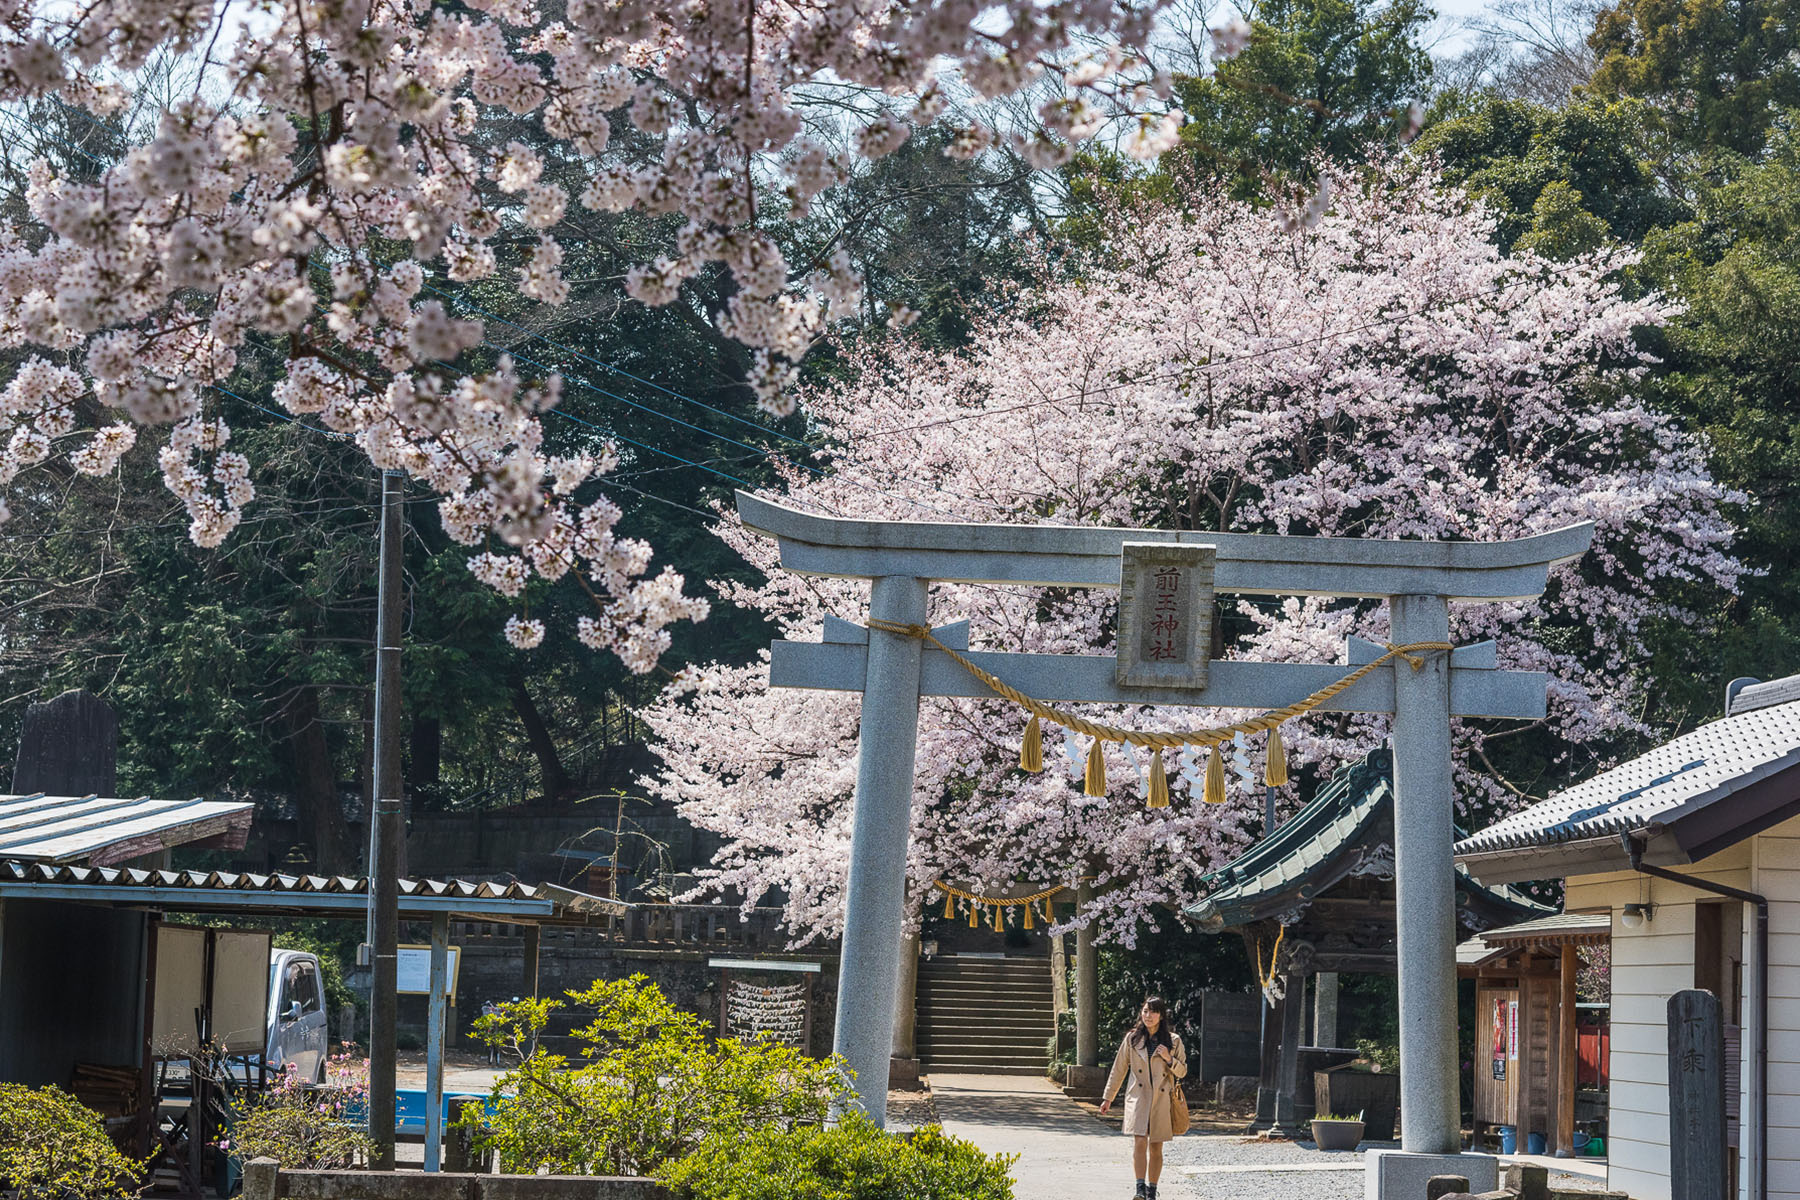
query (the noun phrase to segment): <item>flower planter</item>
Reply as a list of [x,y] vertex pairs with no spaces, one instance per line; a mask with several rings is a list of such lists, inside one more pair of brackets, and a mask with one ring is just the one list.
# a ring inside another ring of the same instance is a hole
[[1359,1146],[1363,1138],[1364,1122],[1326,1119],[1315,1119],[1310,1122],[1313,1139],[1318,1148],[1323,1151],[1352,1151]]

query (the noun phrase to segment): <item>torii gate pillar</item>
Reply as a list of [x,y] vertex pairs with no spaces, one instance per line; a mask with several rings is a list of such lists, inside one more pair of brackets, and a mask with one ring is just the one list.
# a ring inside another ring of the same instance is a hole
[[[1456,1028],[1444,1015],[1456,1013],[1455,926],[1456,903],[1454,866],[1442,847],[1454,844],[1454,795],[1450,731],[1450,676],[1448,656],[1435,655],[1418,668],[1395,671],[1395,713],[1392,730],[1395,794],[1394,828],[1397,961],[1408,982],[1399,994],[1399,1032],[1409,1054],[1400,1078],[1403,1147],[1428,1154],[1454,1154],[1460,1149],[1460,1104],[1444,1105],[1443,1097],[1460,1097]],[[1438,596],[1395,596],[1390,602],[1392,640],[1397,644],[1449,640],[1448,603]]]
[[[911,817],[923,642],[908,636],[877,631],[870,633],[859,737],[860,742],[836,1013],[834,1048],[855,1074],[856,1090],[870,1116],[883,1126],[898,991],[899,950],[905,918],[904,895]],[[928,583],[923,579],[890,575],[872,580],[870,617],[897,624],[928,624]]]
[[[1040,587],[1118,587],[1125,545],[1148,542],[1212,547],[1219,593],[1358,597],[1388,602],[1395,644],[1447,643],[1449,602],[1524,601],[1543,593],[1550,566],[1579,558],[1591,542],[1591,524],[1505,542],[1385,541],[1177,531],[846,520],[807,514],[739,493],[738,509],[747,526],[778,539],[782,567],[802,574],[871,580],[870,616],[885,624],[928,625],[928,580]],[[1396,878],[1401,1038],[1402,1150],[1366,1155],[1365,1191],[1370,1200],[1417,1197],[1433,1174],[1461,1174],[1480,1192],[1496,1186],[1497,1159],[1461,1153],[1456,1045],[1453,784],[1449,722],[1452,715],[1536,719],[1545,716],[1547,675],[1499,669],[1491,642],[1373,672],[1318,706],[1318,711],[1392,713],[1396,781]],[[864,692],[835,1046],[855,1072],[856,1097],[877,1123],[883,1123],[896,1000],[920,695],[986,697],[995,694],[945,655],[913,638],[826,618],[823,642],[776,641],[771,649],[770,686]],[[966,657],[1022,691],[1046,701],[1203,706],[1268,710],[1287,706],[1341,679],[1343,666],[1213,661],[1201,690],[1119,679],[1114,656],[971,652]],[[1349,665],[1372,662],[1381,648],[1350,639]],[[940,641],[966,648],[966,626],[938,631]]]

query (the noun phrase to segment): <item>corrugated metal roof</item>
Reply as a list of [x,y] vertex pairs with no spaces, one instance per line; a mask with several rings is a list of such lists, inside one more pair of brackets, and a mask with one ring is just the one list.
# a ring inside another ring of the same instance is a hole
[[[351,877],[192,870],[157,870],[82,866],[0,860],[0,897],[34,897],[101,901],[194,911],[272,909],[322,913],[361,911],[367,904],[367,879]],[[478,917],[581,915],[627,912],[632,905],[551,885],[466,880],[402,879],[399,884],[401,912],[450,912]]]
[[1517,813],[1456,844],[1457,854],[1474,854],[1599,838],[1664,823],[1713,803],[1767,777],[1800,765],[1800,703],[1787,703],[1736,713],[1708,724]]
[[0,859],[111,865],[178,846],[218,839],[227,848],[242,848],[255,806],[249,803],[197,799],[173,801],[141,797],[133,799],[89,796],[52,796],[40,793],[28,795],[0,795]]

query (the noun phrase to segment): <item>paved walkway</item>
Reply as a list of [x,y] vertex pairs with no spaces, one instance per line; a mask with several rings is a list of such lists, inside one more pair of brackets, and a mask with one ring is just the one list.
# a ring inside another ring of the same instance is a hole
[[[945,1128],[988,1152],[1015,1154],[1015,1200],[1123,1200],[1131,1193],[1130,1144],[1113,1125],[1101,1123],[1042,1078],[932,1074],[934,1104]],[[1361,1200],[1364,1186],[1362,1152],[1321,1152],[1310,1143],[1261,1141],[1240,1135],[1193,1132],[1167,1145],[1161,1192],[1166,1200]],[[1596,1187],[1606,1171],[1603,1160],[1559,1160],[1518,1155],[1512,1159],[1551,1167],[1554,1184],[1567,1187]]]
[[1110,1196],[1127,1197],[1131,1194],[1130,1142],[1114,1129],[1095,1120],[1064,1096],[1061,1090],[1043,1078],[931,1074],[933,1101],[945,1129],[989,1152],[1019,1154],[1014,1170],[1016,1200],[1105,1200]]

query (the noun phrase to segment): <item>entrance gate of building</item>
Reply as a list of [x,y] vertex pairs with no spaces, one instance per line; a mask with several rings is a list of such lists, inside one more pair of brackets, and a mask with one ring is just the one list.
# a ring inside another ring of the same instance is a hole
[[[1450,603],[1527,600],[1543,593],[1550,567],[1580,558],[1592,539],[1588,523],[1507,542],[1433,542],[1052,526],[904,522],[821,517],[739,492],[737,506],[745,525],[777,540],[781,567],[804,575],[870,579],[869,627],[828,619],[822,643],[774,642],[770,686],[862,692],[860,739],[834,1047],[855,1072],[857,1099],[876,1121],[883,1123],[898,983],[919,700],[922,695],[995,697],[995,691],[917,634],[930,628],[930,581],[1030,586],[1133,588],[1121,564],[1155,546],[1206,548],[1204,566],[1217,592],[1382,599],[1388,603],[1393,644],[1448,643]],[[1416,1195],[1461,1147],[1456,1016],[1452,715],[1536,719],[1545,714],[1547,676],[1499,669],[1491,642],[1393,660],[1318,706],[1318,711],[1391,712],[1396,795],[1395,838],[1402,1125],[1400,1153],[1368,1155],[1369,1195]],[[1342,679],[1341,665],[1221,661],[1203,665],[1203,686],[1150,680],[1126,657],[968,652],[966,658],[1031,697],[1068,702],[1189,705],[1270,711],[1292,704]],[[1493,1187],[1493,1160],[1461,1155],[1454,1169],[1479,1190]],[[933,630],[939,644],[966,652],[966,626]],[[1368,644],[1351,644],[1352,667]]]

